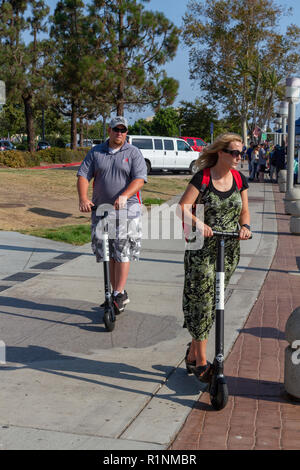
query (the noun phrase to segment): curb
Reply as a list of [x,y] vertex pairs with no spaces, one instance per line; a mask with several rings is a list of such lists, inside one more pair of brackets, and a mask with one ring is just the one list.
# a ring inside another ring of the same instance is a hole
[[76,166],[80,166],[81,162],[76,162],[74,163],[68,163],[56,164],[42,165],[44,166],[29,167],[26,169],[43,169],[58,168],[67,167]]

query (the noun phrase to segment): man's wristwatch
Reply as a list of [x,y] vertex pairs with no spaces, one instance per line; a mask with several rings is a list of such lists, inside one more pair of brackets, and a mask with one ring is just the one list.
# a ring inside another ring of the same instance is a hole
[[249,225],[247,224],[243,224],[242,227],[246,227],[250,232],[251,230],[251,229]]

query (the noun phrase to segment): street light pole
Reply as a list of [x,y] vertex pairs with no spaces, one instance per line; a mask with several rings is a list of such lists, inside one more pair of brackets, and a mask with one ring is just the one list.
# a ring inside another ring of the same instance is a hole
[[294,174],[294,162],[295,140],[295,106],[291,101],[289,104],[288,127],[288,137],[287,170],[287,191],[289,191],[293,188],[294,182],[293,178]]
[[294,185],[294,162],[295,140],[295,106],[298,101],[300,96],[300,78],[290,77],[286,79],[286,98],[288,102],[288,137],[287,170],[287,192],[291,191]]
[[288,108],[288,137],[287,160],[287,181],[286,192],[284,201],[285,205],[285,213],[291,215],[290,224],[290,229],[291,233],[300,234],[300,189],[294,186],[294,162],[295,140],[295,106],[300,97],[300,79],[295,77],[290,77],[286,79],[286,99],[289,103]]
[[286,126],[288,114],[288,102],[286,101],[282,101],[280,104],[280,106],[279,111],[282,117],[282,144],[285,148],[287,143],[286,136]]

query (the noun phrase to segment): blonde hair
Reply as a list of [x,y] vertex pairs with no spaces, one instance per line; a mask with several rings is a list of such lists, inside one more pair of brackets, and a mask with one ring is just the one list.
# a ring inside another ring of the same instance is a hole
[[217,162],[218,158],[218,152],[228,147],[231,142],[236,141],[243,143],[242,137],[240,135],[233,133],[224,133],[216,138],[216,140],[210,145],[204,148],[203,152],[196,161],[195,165],[199,171],[205,168],[210,168],[214,166]]

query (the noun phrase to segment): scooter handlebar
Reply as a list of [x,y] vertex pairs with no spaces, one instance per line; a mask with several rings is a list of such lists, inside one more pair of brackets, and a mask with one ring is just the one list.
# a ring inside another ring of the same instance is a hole
[[[103,219],[107,217],[108,215],[108,211],[104,211],[103,213],[104,214],[100,216],[100,219]],[[96,205],[92,205],[94,206],[91,206],[91,210],[92,212],[96,212],[98,207]]]
[[[213,235],[215,236],[233,238],[239,238],[239,232],[229,232],[217,231],[213,231]],[[252,239],[252,234],[251,236],[247,239]]]

